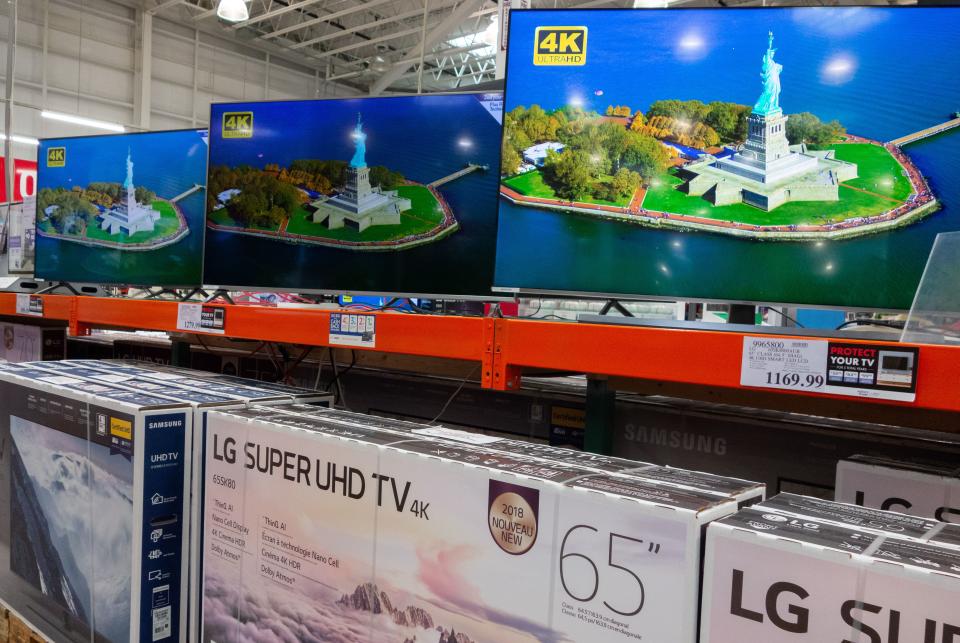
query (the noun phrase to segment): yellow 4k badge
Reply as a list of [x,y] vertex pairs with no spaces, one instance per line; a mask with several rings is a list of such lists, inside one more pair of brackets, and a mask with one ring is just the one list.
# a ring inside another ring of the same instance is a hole
[[47,155],[46,159],[47,167],[65,167],[66,161],[66,147],[52,147],[47,149]]
[[251,138],[253,135],[253,112],[224,112],[222,123],[222,138]]
[[534,59],[534,65],[543,66],[577,66],[585,64],[587,47],[587,27],[579,26],[553,26],[551,27],[538,27],[535,32]]

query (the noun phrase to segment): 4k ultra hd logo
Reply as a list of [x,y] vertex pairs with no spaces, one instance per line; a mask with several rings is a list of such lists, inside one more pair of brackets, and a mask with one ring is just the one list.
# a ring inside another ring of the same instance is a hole
[[65,167],[66,159],[66,147],[52,147],[47,149],[46,161],[47,167]]
[[587,41],[587,27],[581,26],[555,26],[551,27],[538,27],[535,32],[534,55],[534,65],[541,66],[573,66],[584,65],[586,61]]
[[222,138],[251,138],[253,135],[253,112],[224,112],[222,120]]

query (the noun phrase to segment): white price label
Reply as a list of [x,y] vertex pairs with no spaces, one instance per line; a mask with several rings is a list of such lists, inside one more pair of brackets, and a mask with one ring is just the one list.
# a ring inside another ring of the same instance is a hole
[[178,305],[177,329],[186,332],[200,332],[216,334],[224,334],[226,311],[224,307],[192,303],[182,303]]
[[821,340],[804,340],[784,338],[744,337],[740,385],[791,390],[820,391],[826,383],[825,378],[828,342]]
[[22,293],[16,294],[16,313],[20,315],[25,315],[43,317],[43,299],[41,296]]
[[330,315],[329,340],[330,345],[339,345],[369,348],[374,348],[376,344],[376,316],[367,314],[350,314],[334,313]]
[[837,395],[913,402],[916,396],[918,352],[916,348],[885,344],[874,344],[780,337],[754,337],[746,336],[743,345],[740,383],[744,386],[827,393]]

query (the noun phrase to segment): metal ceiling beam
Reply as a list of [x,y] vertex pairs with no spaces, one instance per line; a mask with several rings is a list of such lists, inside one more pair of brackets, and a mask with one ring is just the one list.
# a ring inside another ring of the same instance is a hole
[[176,5],[183,4],[186,0],[165,0],[152,8],[147,10],[146,13],[152,15],[171,7]]
[[[317,53],[307,52],[311,59],[318,60],[341,53],[352,50],[399,38],[416,34],[422,31],[422,27],[418,27],[391,33],[379,37],[348,45],[328,51],[318,52]],[[302,43],[297,43],[287,48],[294,50],[302,49],[305,45]]]
[[480,8],[486,0],[465,0],[435,27],[425,34],[419,46],[413,48],[395,65],[390,70],[371,85],[370,94],[375,95],[379,94],[398,78],[421,57],[421,52],[429,49],[445,38],[449,38],[452,32],[466,20],[472,12]]
[[248,20],[239,22],[232,25],[232,29],[237,29],[264,21],[305,7],[311,5],[315,4],[321,0],[302,0],[299,2],[290,2],[290,4],[264,12],[255,16],[251,16]]
[[277,37],[288,33],[333,20],[354,13],[371,9],[374,7],[396,0],[370,0],[370,1],[354,6],[350,8],[308,20],[258,36],[263,39],[267,39]]
[[[359,25],[350,28],[316,37],[309,40],[297,43],[297,48],[316,44],[367,29],[423,15],[423,10],[419,8],[414,10]],[[454,3],[444,4],[430,10],[430,12],[439,11],[451,7]]]

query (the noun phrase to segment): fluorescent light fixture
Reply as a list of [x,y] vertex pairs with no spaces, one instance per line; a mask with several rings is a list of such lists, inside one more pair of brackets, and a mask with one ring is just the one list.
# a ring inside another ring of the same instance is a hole
[[221,19],[231,22],[237,22],[244,21],[249,19],[249,12],[244,0],[220,0],[217,9],[217,16]]
[[[35,138],[16,135],[12,135],[10,138],[12,142],[17,143],[33,146],[39,146],[40,142],[39,140]],[[7,138],[5,134],[0,133],[0,141],[3,141]]]
[[121,124],[87,118],[74,115],[43,110],[40,115],[44,118],[99,129],[115,132],[126,132],[125,128]]

